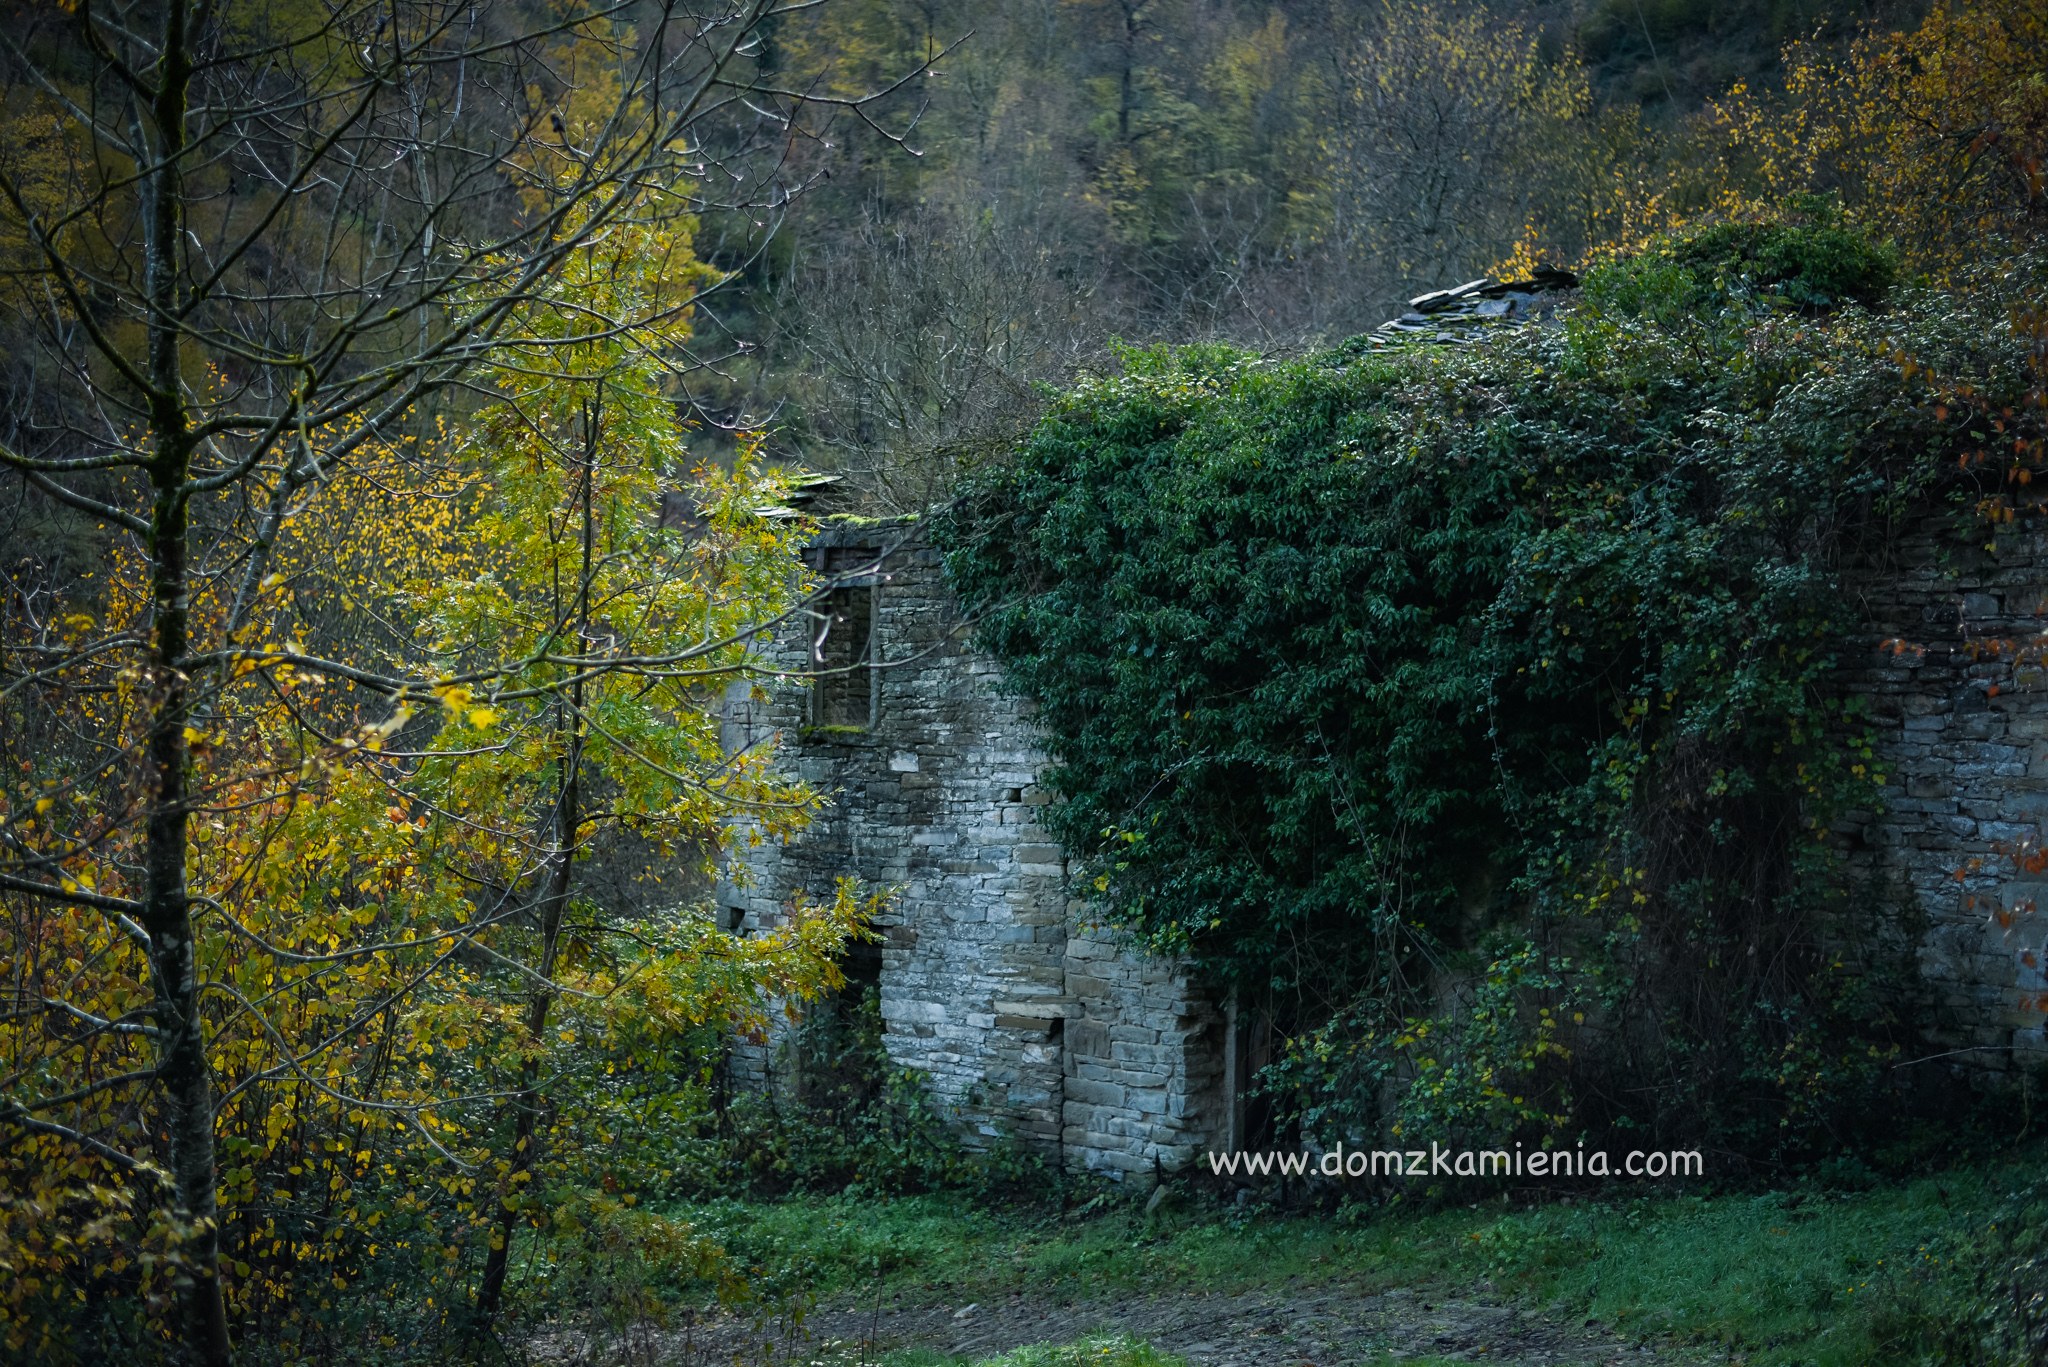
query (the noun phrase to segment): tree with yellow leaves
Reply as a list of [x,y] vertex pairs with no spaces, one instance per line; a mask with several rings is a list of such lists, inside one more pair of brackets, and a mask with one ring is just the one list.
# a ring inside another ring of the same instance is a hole
[[15,577],[0,660],[7,790],[0,797],[0,949],[11,992],[0,1026],[0,1156],[14,1193],[0,1210],[0,1332],[15,1349],[59,1355],[62,1315],[115,1314],[108,1289],[145,1292],[137,1344],[202,1364],[229,1361],[232,1324],[276,1328],[396,1250],[488,1318],[550,1134],[563,1118],[619,1126],[630,1086],[577,1080],[652,1073],[683,1038],[757,1021],[767,1004],[831,987],[834,951],[861,918],[848,888],[771,940],[735,943],[688,913],[613,915],[580,899],[575,868],[604,829],[623,826],[704,859],[736,811],[770,833],[800,822],[812,799],[756,756],[719,753],[713,704],[751,669],[751,641],[806,592],[789,525],[760,516],[782,485],[747,452],[730,471],[688,459],[675,404],[696,301],[720,281],[690,250],[705,177],[749,185],[772,212],[789,196],[772,169],[807,104],[774,88],[754,62],[773,0],[649,11],[639,30],[534,6],[150,2],[68,8],[0,40],[11,126],[49,134],[0,146],[0,216],[18,419],[0,461],[106,551],[91,580],[64,586]]
[[2048,222],[2048,12],[2030,0],[1979,0],[1967,5],[1937,5],[1910,31],[1866,28],[1843,53],[1811,41],[1786,48],[1782,87],[1764,92],[1741,83],[1711,106],[1674,160],[1667,207],[1674,216],[1752,217],[1801,195],[1835,197],[1850,220],[1899,245],[1908,265],[1951,280],[1972,262],[2038,241]]

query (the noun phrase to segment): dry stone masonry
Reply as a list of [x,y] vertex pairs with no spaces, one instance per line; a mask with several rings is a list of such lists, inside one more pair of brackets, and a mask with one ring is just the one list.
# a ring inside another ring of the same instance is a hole
[[[738,695],[727,704],[729,745],[783,744],[800,774],[833,801],[797,841],[754,847],[719,888],[726,921],[745,934],[774,925],[798,893],[822,897],[843,874],[899,891],[884,924],[878,981],[885,1047],[893,1062],[925,1073],[934,1096],[979,1142],[1013,1141],[1079,1168],[1143,1176],[1177,1169],[1231,1137],[1224,1013],[1193,990],[1182,970],[1090,925],[1087,905],[1069,899],[1063,853],[1036,820],[1048,796],[1038,782],[1044,761],[1026,702],[1002,691],[994,662],[974,652],[942,581],[940,563],[910,522],[829,524],[811,553],[838,586],[818,613],[787,633],[775,650],[792,677],[763,703]],[[773,1085],[787,1055],[773,1043],[741,1047],[736,1067],[756,1085]],[[813,687],[793,677],[806,670],[822,673]]]
[[1862,614],[1870,626],[1848,684],[1865,701],[1889,795],[1882,810],[1849,825],[1851,858],[1871,873],[1883,910],[1915,938],[1930,1050],[1947,1066],[1997,1074],[2048,1063],[2048,979],[2043,975],[2048,896],[2048,686],[2048,534],[2023,522],[1992,536],[1976,518],[1962,514],[1925,520],[1886,547],[1884,562],[1865,566],[1859,576]]

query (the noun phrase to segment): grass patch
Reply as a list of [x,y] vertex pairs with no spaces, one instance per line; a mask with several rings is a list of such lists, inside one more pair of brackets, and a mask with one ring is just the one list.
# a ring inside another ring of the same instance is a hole
[[[1892,1359],[1898,1330],[1951,1292],[1951,1271],[1980,1244],[2004,1198],[2041,1172],[2044,1151],[2035,1146],[1985,1165],[1849,1192],[1806,1186],[1779,1191],[1666,1196],[1517,1208],[1504,1202],[1437,1210],[1361,1206],[1322,1215],[1234,1209],[1188,1198],[1148,1217],[1131,1202],[1104,1199],[1067,1214],[979,1208],[939,1194],[890,1199],[800,1198],[765,1204],[726,1202],[694,1209],[692,1219],[769,1277],[827,1300],[882,1293],[899,1303],[947,1303],[1009,1294],[1076,1300],[1189,1291],[1222,1293],[1341,1283],[1367,1293],[1395,1286],[1435,1287],[1448,1294],[1518,1299],[1627,1333],[1714,1344],[1744,1353],[1752,1364],[1856,1364]],[[1169,1367],[1159,1362],[1005,1358],[1002,1367]],[[941,1360],[904,1360],[892,1367],[942,1367]]]
[[[1066,1344],[1030,1345],[999,1356],[976,1359],[952,1356],[926,1349],[899,1349],[881,1356],[876,1367],[1188,1367],[1185,1358],[1161,1351],[1144,1341],[1128,1335],[1091,1337]],[[1446,1367],[1455,1360],[1432,1355],[1421,1357],[1375,1357],[1369,1367]]]
[[1362,1224],[1337,1217],[1222,1211],[1204,1204],[1148,1218],[1127,1202],[1106,1202],[1066,1216],[974,1207],[945,1194],[886,1199],[839,1197],[798,1198],[772,1203],[723,1202],[693,1210],[691,1218],[762,1274],[801,1282],[822,1298],[881,1290],[909,1301],[951,1301],[1019,1292],[1075,1297],[1139,1293],[1170,1286],[1177,1291],[1234,1291],[1279,1284],[1341,1280],[1391,1285],[1424,1277],[1461,1252],[1460,1239],[1483,1217],[1464,1211],[1409,1214]]
[[1774,1192],[1532,1211],[1508,1215],[1471,1232],[1466,1268],[1487,1275],[1501,1289],[1562,1307],[1620,1331],[1708,1342],[1757,1354],[1756,1363],[1860,1364],[1885,1360],[1898,1299],[1942,1282],[1940,1273],[1988,1223],[2008,1183],[1958,1173],[1862,1193]]

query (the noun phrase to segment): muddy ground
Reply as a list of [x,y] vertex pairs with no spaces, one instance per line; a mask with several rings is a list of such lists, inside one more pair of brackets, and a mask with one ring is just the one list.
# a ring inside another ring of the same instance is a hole
[[986,1357],[1029,1344],[1066,1342],[1092,1334],[1128,1333],[1201,1367],[1373,1367],[1409,1359],[1510,1364],[1519,1367],[1646,1367],[1649,1363],[1698,1367],[1730,1361],[1724,1354],[1655,1343],[1515,1306],[1409,1290],[1371,1292],[1325,1286],[1315,1289],[1123,1297],[1098,1301],[1036,1298],[1022,1294],[970,1305],[837,1304],[815,1308],[795,1326],[786,1320],[760,1324],[729,1317],[644,1331],[605,1344],[566,1334],[535,1345],[535,1361],[582,1367],[719,1367],[732,1363],[854,1367],[894,1348],[916,1347],[960,1357]]

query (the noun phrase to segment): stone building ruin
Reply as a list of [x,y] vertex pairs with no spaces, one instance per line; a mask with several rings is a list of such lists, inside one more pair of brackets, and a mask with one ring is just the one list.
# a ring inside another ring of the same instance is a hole
[[[797,891],[821,894],[842,874],[896,889],[874,972],[890,1060],[926,1075],[934,1097],[980,1143],[1010,1140],[1070,1166],[1117,1176],[1177,1170],[1208,1149],[1234,1145],[1237,1051],[1226,1009],[1198,993],[1177,965],[1140,953],[1088,921],[1087,907],[1069,899],[1063,852],[1040,827],[1042,755],[1026,703],[1000,689],[996,663],[974,651],[944,583],[937,555],[907,521],[830,523],[811,546],[812,565],[836,584],[817,614],[776,647],[793,672],[806,668],[806,632],[817,631],[816,684],[789,683],[763,704],[737,698],[728,705],[729,745],[786,744],[795,771],[835,800],[796,841],[747,851],[744,881],[724,879],[717,894],[727,924],[743,932],[772,927]],[[755,1085],[772,1085],[777,1049],[742,1045],[735,1065]]]
[[[1071,900],[1064,853],[1039,824],[1045,757],[1028,702],[1004,690],[996,662],[976,650],[916,520],[827,519],[808,554],[833,587],[819,614],[783,633],[772,656],[791,676],[762,703],[737,694],[727,705],[728,745],[782,744],[795,770],[832,801],[800,838],[748,849],[717,891],[725,925],[742,933],[773,926],[796,893],[823,894],[843,874],[899,890],[877,955],[855,968],[877,986],[889,1059],[920,1072],[972,1142],[1014,1141],[1072,1168],[1146,1177],[1246,1143],[1246,1090],[1264,1054],[1228,1005],[1203,994],[1179,965],[1140,952]],[[1987,549],[1982,529],[1933,513],[1848,581],[1868,629],[1844,648],[1844,686],[1864,701],[1878,762],[1892,775],[1885,808],[1848,823],[1835,837],[1917,951],[1926,1067],[1995,1079],[2048,1061],[2048,789],[2048,532],[2009,528]],[[1549,317],[1568,279],[1499,286],[1488,280],[1416,299],[1414,312],[1380,330],[1369,344],[1470,344],[1490,325]],[[775,1084],[776,1047],[740,1045],[734,1067],[753,1086]]]
[[[1002,691],[997,663],[975,650],[915,519],[830,521],[808,551],[812,569],[835,586],[815,617],[776,642],[775,658],[816,683],[791,682],[762,704],[737,695],[728,703],[728,746],[785,743],[801,777],[836,798],[796,841],[755,846],[717,890],[723,923],[743,934],[773,926],[796,893],[822,894],[843,874],[899,890],[878,958],[849,967],[875,975],[890,1060],[927,1076],[935,1098],[980,1142],[1009,1139],[1073,1167],[1117,1175],[1175,1171],[1209,1149],[1236,1149],[1261,1110],[1246,1094],[1272,1043],[1261,1026],[1199,991],[1180,966],[1142,953],[1112,931],[1092,924],[1086,904],[1070,899],[1064,854],[1035,820],[1049,796],[1038,782],[1045,761],[1027,701]],[[1568,272],[1542,271],[1526,281],[1477,280],[1412,299],[1409,312],[1360,339],[1369,347],[1477,344],[1495,328],[1548,322],[1578,282]],[[774,1086],[778,1048],[741,1044],[734,1065],[751,1086]]]

